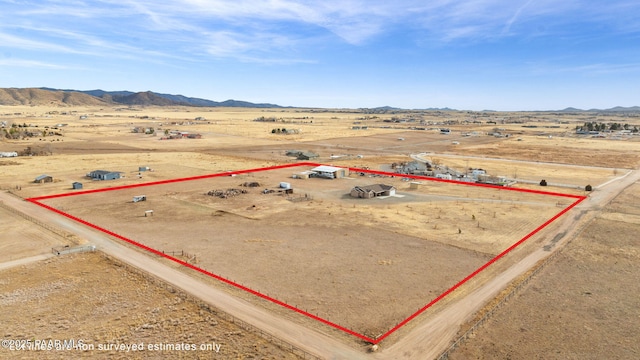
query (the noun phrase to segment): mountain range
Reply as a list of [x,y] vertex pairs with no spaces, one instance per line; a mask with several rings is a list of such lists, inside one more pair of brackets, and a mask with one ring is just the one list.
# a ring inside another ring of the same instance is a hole
[[51,105],[68,106],[119,105],[164,106],[188,106],[211,107],[236,107],[259,108],[280,108],[280,105],[264,103],[254,103],[236,100],[229,100],[218,102],[210,100],[179,95],[157,93],[149,91],[143,92],[119,91],[90,90],[86,91],[80,90],[44,88],[0,88],[0,105]]
[[[106,106],[110,105],[165,106],[225,107],[266,108],[283,108],[283,106],[267,103],[257,103],[235,100],[228,100],[219,102],[206,99],[169,94],[157,93],[150,91],[141,92],[121,91],[87,90],[58,89],[42,87],[40,88],[0,88],[0,105],[43,105],[66,106]],[[640,112],[640,106],[626,107],[619,106],[607,109],[594,109],[584,110],[571,107],[560,110],[549,110],[544,112],[578,113],[583,112],[606,112],[635,113]],[[384,112],[408,110],[387,106],[370,109],[360,109],[365,111]],[[458,111],[450,108],[429,108],[414,110],[445,111]]]

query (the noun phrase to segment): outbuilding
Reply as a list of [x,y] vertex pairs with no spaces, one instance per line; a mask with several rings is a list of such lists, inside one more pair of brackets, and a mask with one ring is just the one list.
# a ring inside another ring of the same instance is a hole
[[96,180],[112,180],[121,178],[121,172],[114,171],[96,170],[91,172],[86,176]]
[[79,182],[73,182],[72,185],[72,187],[74,190],[83,189],[83,184]]
[[53,182],[53,177],[48,175],[43,174],[35,178],[34,183],[48,183]]
[[310,151],[306,151],[299,154],[298,153],[297,159],[300,160],[310,160],[316,158],[320,157],[319,156],[318,154]]
[[334,179],[346,177],[349,175],[349,171],[347,168],[343,168],[324,165],[322,165],[315,168],[311,169],[315,177],[319,177],[323,178]]

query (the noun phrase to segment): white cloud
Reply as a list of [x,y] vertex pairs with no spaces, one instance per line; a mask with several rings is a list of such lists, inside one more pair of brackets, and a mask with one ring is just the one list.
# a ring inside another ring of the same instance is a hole
[[[145,0],[98,0],[90,1],[32,0],[24,2],[3,2],[6,11],[0,12],[0,46],[34,50],[137,58],[146,56],[191,59],[193,54],[242,59],[263,59],[267,62],[312,61],[300,59],[297,50],[322,41],[341,39],[344,43],[359,46],[373,41],[383,34],[396,30],[422,34],[421,42],[452,42],[460,40],[481,41],[532,32],[524,25],[545,26],[550,18],[559,23],[575,21],[594,21],[628,31],[639,31],[638,21],[629,21],[629,17],[640,12],[640,4],[630,0],[619,0],[603,4],[593,0],[436,0],[427,2],[420,0],[323,0],[181,0],[167,1]],[[7,29],[31,30],[22,34]]]
[[68,67],[57,64],[48,63],[39,61],[20,59],[6,58],[8,59],[0,59],[0,66],[13,67],[33,68],[54,69],[68,69]]

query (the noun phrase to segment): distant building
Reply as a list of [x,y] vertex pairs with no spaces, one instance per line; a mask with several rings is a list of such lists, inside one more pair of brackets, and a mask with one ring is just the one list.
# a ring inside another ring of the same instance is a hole
[[91,178],[95,180],[112,180],[121,178],[121,172],[108,171],[102,170],[96,170],[87,174],[87,177]]
[[351,196],[357,198],[372,198],[382,196],[394,196],[396,191],[395,187],[390,185],[380,184],[373,184],[375,185],[361,186],[357,186],[352,189],[350,193]]
[[319,156],[318,154],[308,151],[304,152],[301,152],[297,157],[298,160],[310,160],[316,158],[320,157]]
[[349,171],[347,168],[343,168],[324,165],[311,169],[313,173],[314,177],[319,177],[331,179],[334,179],[346,177],[349,175]]
[[48,175],[41,175],[37,177],[36,177],[34,181],[34,183],[48,183],[53,182],[53,177]]
[[72,187],[74,190],[83,189],[83,184],[79,182],[73,182],[72,185]]

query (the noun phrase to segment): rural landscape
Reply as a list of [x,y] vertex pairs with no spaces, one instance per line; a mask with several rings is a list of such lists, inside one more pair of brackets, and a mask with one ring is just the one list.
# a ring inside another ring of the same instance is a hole
[[[637,238],[640,224],[640,108],[540,111],[473,111],[445,109],[356,108],[301,108],[232,100],[222,102],[149,92],[72,91],[43,88],[4,88],[0,92],[0,277],[3,331],[0,358],[58,358],[63,357],[225,359],[424,359],[637,358],[640,314],[640,245]],[[3,344],[74,338],[75,347],[66,351],[13,351]]]

